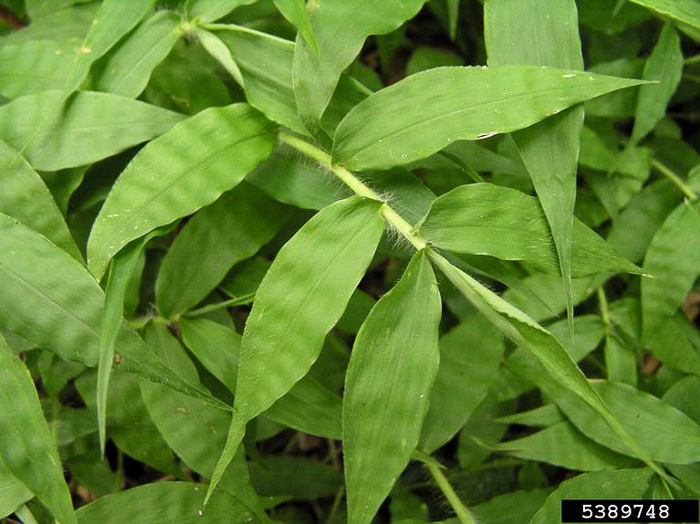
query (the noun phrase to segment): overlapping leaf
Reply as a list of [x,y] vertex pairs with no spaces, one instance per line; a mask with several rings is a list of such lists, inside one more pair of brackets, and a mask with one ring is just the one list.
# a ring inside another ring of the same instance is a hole
[[421,251],[414,256],[398,284],[378,301],[363,324],[356,339],[347,372],[343,405],[343,446],[348,498],[348,520],[357,523],[369,523],[384,499],[389,493],[396,479],[406,466],[419,440],[422,422],[428,410],[431,390],[439,365],[438,328],[441,315],[441,301],[432,269],[425,253]]
[[350,169],[363,170],[401,165],[426,157],[457,140],[475,140],[522,129],[578,103],[624,88],[639,85],[642,81],[611,77],[561,69],[531,66],[502,66],[493,68],[469,67],[438,68],[413,75],[372,95],[352,109],[339,125],[334,136],[334,160]]
[[0,138],[22,153],[35,169],[53,171],[95,162],[162,134],[183,118],[176,113],[124,97],[105,93],[85,91],[77,93],[67,101],[59,119],[44,125],[45,116],[60,102],[62,95],[60,91],[52,90],[33,95],[24,96],[0,107]]
[[32,490],[58,521],[67,524],[76,522],[69,490],[65,481],[58,452],[52,440],[31,375],[22,362],[14,356],[0,335],[0,381],[3,385],[0,389],[0,460],[9,471],[26,486]]
[[233,265],[255,254],[281,227],[288,215],[288,210],[248,184],[241,183],[238,187],[222,195],[216,202],[200,211],[182,230],[169,250],[160,268],[156,286],[156,299],[159,311],[167,317],[183,313],[202,300],[224,277]]
[[210,493],[226,468],[244,435],[246,423],[265,410],[286,393],[305,375],[320,353],[325,336],[339,318],[373,255],[383,230],[383,220],[380,214],[381,203],[358,197],[352,197],[327,207],[303,226],[280,251],[258,290],[253,308],[247,320],[242,342],[234,405],[234,415],[227,443],[210,485]]
[[[551,230],[564,283],[568,319],[573,323],[572,248],[574,231],[573,216],[576,191],[576,175],[584,113],[583,107],[576,107],[513,135],[520,154],[529,172]],[[489,0],[485,7],[485,33],[489,64],[493,66],[515,64],[537,65],[582,70],[583,65],[576,4],[574,0]]]
[[88,244],[88,267],[99,279],[103,274],[110,259],[130,241],[186,215],[216,200],[222,193],[235,187],[245,175],[270,154],[275,142],[269,122],[247,104],[236,104],[222,108],[211,108],[183,122],[161,137],[148,144],[130,163],[112,188],[93,226]]
[[[545,271],[557,273],[559,266],[549,227],[541,207],[536,199],[513,189],[484,183],[460,186],[435,200],[426,216],[418,227],[418,233],[438,247],[457,252],[488,255],[507,260],[524,260]],[[579,277],[607,271],[641,272],[638,268],[623,258],[591,230],[574,218],[573,275]]]
[[[0,235],[3,239],[3,248],[0,252],[0,286],[4,290],[0,300],[0,323],[6,328],[67,360],[79,362],[92,367],[97,366],[104,295],[100,287],[81,264],[37,233],[33,232],[10,217],[0,214]],[[188,384],[175,374],[145,346],[140,337],[128,325],[122,324],[116,340],[116,353],[120,358],[119,368],[133,372],[196,397],[217,407],[227,409],[226,405]]]

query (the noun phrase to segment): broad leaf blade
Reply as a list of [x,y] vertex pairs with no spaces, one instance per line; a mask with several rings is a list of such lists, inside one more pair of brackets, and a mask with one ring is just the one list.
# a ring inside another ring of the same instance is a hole
[[[572,249],[574,230],[573,218],[576,189],[576,175],[584,113],[583,107],[576,107],[513,135],[521,156],[535,187],[552,232],[564,285],[569,323],[573,323],[572,270]],[[486,43],[490,66],[518,64],[548,66],[582,70],[583,65],[576,4],[574,0],[489,0],[485,6]]]
[[187,15],[189,20],[193,20],[199,23],[207,23],[215,21],[225,16],[238,7],[249,4],[254,3],[255,0],[188,0],[186,8]]
[[138,97],[145,88],[155,67],[166,58],[182,34],[178,27],[180,19],[175,13],[164,10],[157,12],[140,24],[134,32],[112,52],[107,56],[102,65],[102,73],[98,78],[94,85],[95,90],[104,91],[133,98]]
[[631,0],[632,2],[642,6],[650,10],[659,16],[670,19],[682,26],[687,25],[699,31],[700,27],[700,4],[694,0]]
[[297,28],[298,32],[315,53],[319,53],[319,47],[314,34],[309,14],[307,9],[305,0],[274,0],[275,5],[285,18]]
[[415,74],[370,96],[352,109],[338,126],[334,140],[334,160],[350,169],[361,170],[389,167],[408,163],[429,156],[457,140],[475,140],[522,129],[578,103],[624,88],[639,85],[642,81],[618,78],[553,68],[529,66],[502,66],[493,68],[469,67],[455,67],[439,68]]
[[679,205],[668,217],[655,235],[648,250],[644,263],[644,270],[654,278],[642,279],[642,316],[644,338],[651,338],[654,331],[661,323],[668,321],[673,312],[680,307],[700,272],[698,261],[700,257],[700,212],[697,202],[684,202]]
[[0,335],[0,414],[0,459],[9,471],[37,495],[39,499],[60,522],[68,524],[76,522],[69,491],[65,481],[58,452],[52,440],[31,375],[22,362],[16,358]]
[[415,255],[398,284],[378,301],[363,324],[354,344],[346,377],[343,407],[343,444],[348,500],[348,521],[362,524],[370,522],[384,499],[389,493],[396,479],[406,466],[419,440],[422,422],[428,410],[430,391],[439,367],[438,327],[441,315],[441,301],[432,269],[425,253],[421,251]]
[[267,197],[260,191],[245,183],[241,183],[233,190],[224,194],[214,203],[198,212],[186,225],[178,235],[166,255],[160,268],[156,285],[156,301],[159,311],[167,318],[183,313],[194,306],[207,296],[226,275],[235,264],[253,255],[277,233],[288,216],[288,209]]
[[52,171],[89,164],[115,154],[164,133],[182,118],[179,114],[135,100],[110,94],[86,91],[77,93],[67,101],[60,118],[48,125],[42,124],[46,114],[58,103],[62,95],[60,91],[53,90],[22,97],[0,107],[0,138],[22,153],[35,169]]
[[102,276],[110,259],[129,242],[160,226],[168,224],[216,200],[222,193],[235,187],[247,173],[271,153],[275,143],[270,124],[263,116],[245,104],[236,104],[221,108],[210,108],[184,121],[142,149],[122,173],[110,192],[93,226],[88,244],[88,266],[98,278]]
[[306,6],[312,30],[318,46],[317,52],[304,38],[297,38],[294,54],[293,76],[294,80],[294,92],[299,115],[307,128],[317,135],[321,129],[320,121],[332,97],[342,72],[349,66],[361,49],[366,38],[373,34],[384,34],[395,30],[404,22],[416,15],[426,0],[385,0],[378,2],[371,0],[357,0],[350,2],[343,0],[324,0],[322,5],[312,3]]
[[[484,183],[462,185],[434,200],[428,213],[418,227],[418,232],[427,240],[438,247],[457,252],[493,256],[507,260],[523,260],[544,271],[555,273],[559,271],[557,256],[546,219],[537,199],[510,188]],[[615,252],[607,243],[579,221],[574,218],[573,275],[580,277],[607,271],[641,273],[638,268]]]
[[54,42],[47,40],[41,41],[29,41],[14,45],[4,45],[0,50],[0,92],[4,97],[13,98],[33,94],[52,89],[60,89],[67,81],[73,59],[64,47]]
[[205,491],[200,484],[185,482],[154,482],[100,498],[80,508],[76,513],[79,523],[90,524],[97,522],[109,522],[114,520],[115,514],[121,520],[136,524],[152,524],[156,522],[168,522],[214,524],[224,522],[235,524],[251,522],[254,516],[251,510],[242,502],[228,492],[219,492],[204,509],[202,504]]
[[667,23],[662,30],[658,40],[645,65],[643,76],[645,80],[657,81],[660,83],[640,86],[633,130],[631,139],[633,143],[640,142],[665,116],[667,107],[681,79],[683,67],[683,55],[678,34],[671,23]]
[[227,444],[210,484],[210,494],[239,445],[245,431],[246,423],[264,411],[293,387],[307,372],[320,353],[325,336],[340,318],[351,295],[368,266],[382,234],[384,223],[380,213],[381,203],[358,197],[352,197],[327,207],[305,224],[280,251],[257,292],[252,311],[247,320],[242,342],[234,408],[234,415]]

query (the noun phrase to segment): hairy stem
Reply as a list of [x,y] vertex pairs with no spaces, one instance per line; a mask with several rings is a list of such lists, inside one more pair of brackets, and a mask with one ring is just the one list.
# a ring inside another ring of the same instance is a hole
[[476,524],[476,522],[470,513],[461,501],[445,476],[437,465],[430,463],[426,463],[426,466],[457,515],[460,521],[465,524]]

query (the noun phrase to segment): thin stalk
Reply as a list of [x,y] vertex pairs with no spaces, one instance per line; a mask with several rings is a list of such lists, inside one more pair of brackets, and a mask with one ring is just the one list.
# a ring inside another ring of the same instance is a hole
[[212,304],[184,313],[182,316],[190,318],[199,316],[228,307],[247,304],[251,302],[254,296],[254,292],[240,297],[235,297],[219,303]]
[[334,500],[326,521],[327,524],[332,524],[335,522],[337,513],[340,508],[341,503],[345,494],[345,490],[342,484],[338,489],[334,498]]
[[698,197],[694,191],[689,187],[686,184],[681,177],[676,174],[666,166],[657,160],[652,158],[651,165],[659,171],[663,175],[674,183],[690,200],[694,201],[698,199]]
[[280,140],[317,161],[321,165],[332,172],[355,193],[360,196],[383,202],[382,214],[387,221],[418,250],[426,248],[427,242],[413,231],[413,227],[386,202],[382,200],[380,196],[344,167],[333,164],[330,155],[302,139],[281,131],[279,135]]
[[597,293],[598,298],[601,317],[606,328],[606,331],[609,331],[611,323],[609,313],[608,306],[608,302],[604,291],[602,286],[598,288]]
[[426,466],[457,515],[460,521],[464,524],[476,524],[476,522],[472,516],[456,494],[449,482],[442,472],[439,467],[433,464],[426,464]]
[[696,63],[700,63],[700,54],[684,59],[684,65],[691,65]]

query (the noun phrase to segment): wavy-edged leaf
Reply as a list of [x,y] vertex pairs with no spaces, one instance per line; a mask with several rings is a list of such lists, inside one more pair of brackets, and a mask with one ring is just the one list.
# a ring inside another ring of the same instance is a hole
[[257,0],[188,0],[186,8],[188,19],[201,23],[207,23],[212,22],[224,17],[238,7],[253,3]]
[[244,434],[246,423],[268,408],[306,374],[320,353],[326,335],[339,319],[373,256],[384,228],[384,221],[380,214],[381,203],[359,197],[352,197],[327,207],[307,222],[281,250],[263,280],[244,330],[234,404],[234,415],[227,443],[210,485],[211,492],[237,449]]
[[667,22],[664,26],[656,44],[646,62],[643,75],[644,80],[658,81],[660,83],[640,86],[631,141],[636,143],[646,136],[665,116],[667,107],[681,79],[684,62],[678,34],[671,23]]
[[33,95],[24,96],[0,107],[0,138],[16,149],[20,150],[35,169],[51,171],[93,163],[162,134],[183,118],[180,114],[128,98],[106,93],[83,91],[75,94],[67,101],[59,119],[47,125],[43,124],[46,115],[60,102],[62,95],[61,91],[52,90]]
[[376,169],[405,164],[429,156],[457,140],[475,140],[522,129],[578,103],[621,89],[640,84],[644,81],[625,79],[554,68],[530,66],[501,66],[492,68],[480,67],[453,67],[439,68],[415,74],[370,96],[352,109],[339,124],[335,132],[333,153],[334,161],[354,170]]
[[[67,360],[79,362],[91,367],[97,366],[104,295],[99,285],[79,262],[38,234],[30,230],[10,217],[0,214],[0,236],[3,240],[3,248],[0,252],[0,286],[3,290],[0,300],[0,323],[6,328]],[[173,372],[145,346],[140,337],[124,322],[116,339],[116,352],[120,361],[117,367],[179,390],[221,409],[229,409],[225,404],[189,384]]]
[[138,97],[145,88],[155,67],[167,57],[181,35],[179,28],[180,18],[171,11],[164,10],[157,12],[140,24],[132,34],[115,48],[106,58],[101,65],[102,72],[92,86],[95,90],[108,92],[133,98]]
[[679,205],[668,217],[654,236],[644,261],[644,270],[654,277],[642,280],[642,307],[643,333],[646,338],[650,338],[657,325],[665,321],[682,303],[700,272],[700,212],[697,202],[684,202]]
[[[513,135],[520,155],[529,172],[552,233],[563,280],[569,321],[573,323],[572,250],[574,230],[573,216],[576,191],[576,176],[584,114],[583,107],[578,106]],[[577,7],[574,0],[489,0],[485,6],[485,31],[489,65],[495,66],[520,64],[557,67],[582,70],[584,66],[578,29]]]
[[254,518],[252,511],[242,502],[231,494],[224,491],[218,492],[206,507],[202,506],[205,490],[201,484],[186,482],[153,482],[121,492],[104,496],[82,507],[76,512],[77,522],[87,524],[98,522],[112,522],[116,519],[135,524],[153,524],[157,522],[175,522],[183,524],[215,524],[223,522],[234,524],[251,522]]
[[582,471],[591,471],[615,469],[635,466],[636,460],[614,452],[589,439],[581,433],[569,422],[563,421],[526,437],[497,444],[494,448],[520,458],[545,462],[570,469]]
[[293,75],[294,79],[294,93],[299,114],[306,127],[316,136],[321,129],[321,118],[332,98],[341,74],[351,63],[360,51],[367,37],[373,35],[389,33],[417,14],[426,0],[385,0],[378,2],[371,0],[357,0],[350,2],[343,0],[324,0],[322,5],[311,4],[307,8],[310,24],[318,46],[317,52],[304,38],[297,38],[294,53]]
[[9,471],[37,496],[59,522],[68,524],[76,522],[69,491],[63,475],[60,459],[42,411],[41,405],[30,373],[21,361],[16,358],[0,335],[0,405],[0,460]]
[[627,453],[631,451],[656,471],[661,471],[649,456],[648,452],[637,443],[626,428],[624,428],[558,340],[549,332],[520,311],[506,302],[500,297],[454,266],[437,253],[431,251],[430,256],[433,261],[460,292],[497,328],[524,350],[522,354],[531,365],[537,369],[544,382],[554,384],[559,389],[567,391],[580,405],[591,406],[588,412],[595,413],[595,419],[599,425],[603,425],[625,444]]
[[69,76],[73,58],[65,47],[51,41],[30,41],[14,45],[5,45],[0,50],[0,92],[4,97],[13,98],[33,94],[46,90],[63,88]]
[[356,338],[347,371],[343,404],[343,448],[348,500],[348,521],[356,523],[369,523],[409,460],[419,441],[422,423],[428,410],[430,393],[440,361],[438,331],[441,314],[441,302],[434,273],[425,252],[421,251],[413,257],[400,281],[377,302],[363,324]]
[[42,234],[56,245],[81,262],[82,258],[59,209],[50,192],[37,172],[12,148],[0,140],[0,184],[2,188],[0,195],[0,212],[13,217],[28,227]]
[[[441,248],[456,252],[489,255],[508,260],[524,260],[539,269],[553,273],[559,273],[558,261],[550,230],[541,207],[537,199],[513,189],[486,183],[462,185],[435,200],[426,216],[418,227],[418,232],[428,241]],[[580,277],[607,271],[618,272],[641,273],[640,269],[619,255],[602,239],[579,221],[574,218],[573,276]]]
[[156,302],[159,312],[167,318],[183,313],[201,301],[226,275],[233,265],[253,255],[276,234],[288,216],[288,210],[249,184],[241,183],[233,190],[222,195],[217,201],[198,212],[179,233],[166,255],[160,268],[156,284]]
[[450,440],[466,422],[473,411],[484,399],[488,390],[500,371],[501,358],[505,348],[501,336],[493,330],[484,317],[479,315],[471,318],[455,327],[440,339],[440,366],[430,394],[430,407],[426,415],[421,433],[420,448],[424,451],[430,453]]
[[[265,415],[275,421],[308,434],[341,439],[341,402],[339,397],[326,390],[311,377],[306,376],[266,411]],[[241,336],[231,329],[221,324],[202,318],[183,318],[180,323],[184,343],[201,363],[231,391],[235,392],[241,341]]]
[[547,500],[544,505],[533,517],[529,524],[549,524],[561,520],[561,500],[568,499],[641,499],[651,483],[653,476],[652,470],[636,468],[601,472],[594,472],[582,474],[562,483],[557,489]]
[[168,224],[213,202],[224,192],[236,186],[244,176],[271,153],[275,143],[270,123],[259,113],[246,104],[235,104],[220,108],[210,108],[184,121],[142,149],[122,173],[110,192],[95,221],[88,243],[88,267],[98,278],[102,276],[110,259],[129,242],[160,226]]

